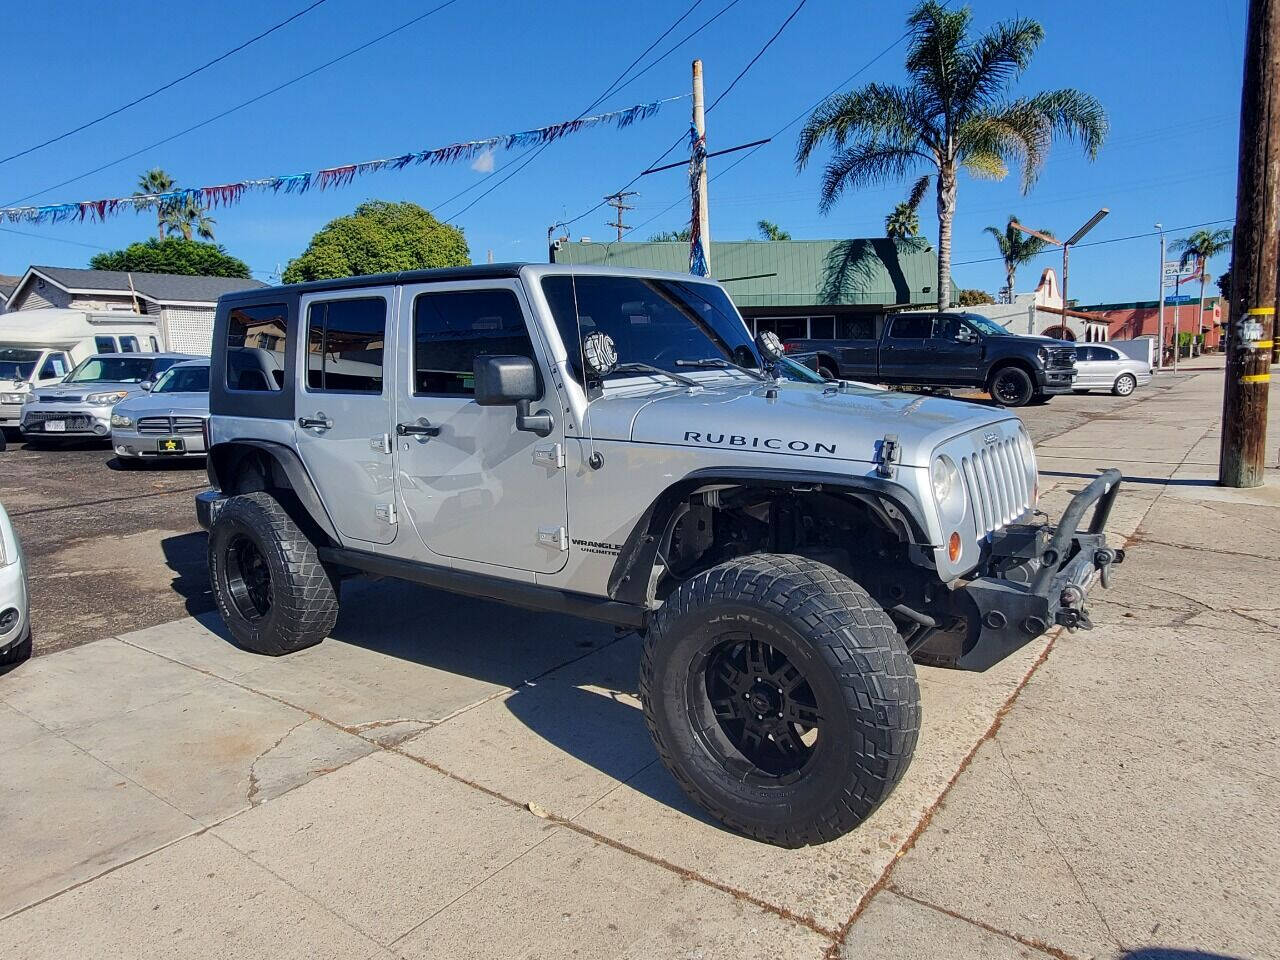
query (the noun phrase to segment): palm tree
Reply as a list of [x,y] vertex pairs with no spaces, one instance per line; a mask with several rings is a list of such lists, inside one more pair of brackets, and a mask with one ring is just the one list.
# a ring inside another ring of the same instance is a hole
[[[177,188],[176,182],[161,168],[153,168],[139,177],[133,197],[149,197],[170,192]],[[165,236],[165,227],[164,218],[168,205],[154,199],[137,204],[137,209],[155,209],[157,214],[157,234],[159,239],[163,240]]]
[[885,219],[885,229],[887,237],[898,240],[919,236],[919,221],[916,209],[908,202],[902,202],[897,204],[892,212]]
[[[1026,263],[1050,245],[1046,240],[1024,233],[1013,225],[1017,222],[1016,216],[1011,214],[1008,219],[1008,224],[1003,230],[994,226],[985,227],[985,231],[994,237],[1004,262],[1006,274],[1006,303],[1014,303],[1015,278],[1018,266]],[[1051,237],[1052,233],[1046,230],[1038,231]]]
[[1174,241],[1170,247],[1171,252],[1181,253],[1179,265],[1183,269],[1188,263],[1195,261],[1199,268],[1199,308],[1196,335],[1200,334],[1203,328],[1204,292],[1208,277],[1206,271],[1208,261],[1213,257],[1229,249],[1232,243],[1232,233],[1226,229],[1209,230],[1201,229],[1184,238]]
[[191,240],[194,233],[203,240],[213,241],[214,237],[213,227],[216,223],[215,219],[208,216],[206,210],[197,203],[193,197],[188,196],[182,200],[167,204],[161,216],[162,231],[167,232],[169,236],[180,235],[187,240]]
[[776,224],[767,220],[762,219],[758,221],[757,226],[762,239],[766,241],[787,241],[791,240],[791,235],[788,231],[783,230]]
[[938,303],[949,305],[952,226],[956,204],[958,170],[962,167],[977,178],[1005,178],[1012,163],[1020,166],[1023,192],[1033,185],[1056,134],[1078,141],[1093,160],[1109,129],[1105,112],[1094,96],[1072,89],[1045,91],[1029,97],[1006,99],[1005,90],[1027,67],[1044,36],[1042,25],[1030,19],[1013,19],[971,39],[969,8],[950,10],[937,0],[924,0],[909,17],[910,44],[906,59],[910,85],[872,84],[827,98],[812,114],[798,139],[797,166],[802,170],[819,144],[829,141],[836,152],[824,170],[819,209],[829,213],[844,191],[898,181],[926,169],[912,190],[923,192],[930,176],[935,176],[939,227]]

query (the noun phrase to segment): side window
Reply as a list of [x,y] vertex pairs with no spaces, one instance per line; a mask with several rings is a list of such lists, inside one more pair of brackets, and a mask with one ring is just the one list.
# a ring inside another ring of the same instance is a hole
[[893,317],[889,337],[895,339],[930,339],[932,335],[933,318],[929,316],[908,316]]
[[870,316],[853,316],[840,318],[840,338],[854,340],[876,340],[874,318]]
[[473,360],[483,355],[516,355],[536,359],[520,304],[512,291],[495,289],[420,294],[414,302],[414,394],[469,396],[474,394]]
[[835,317],[813,317],[810,321],[810,339],[822,339],[826,340],[833,339],[835,335]]
[[38,378],[42,380],[53,378],[62,378],[68,371],[68,365],[66,355],[59,353],[48,356],[42,365]]
[[1076,361],[1090,361],[1099,359],[1093,347],[1076,347]]
[[226,384],[229,389],[260,392],[272,392],[282,390],[284,363],[284,344],[287,333],[288,310],[286,304],[267,304],[236,308],[231,311],[228,323]]
[[160,350],[158,339],[153,335],[149,337],[151,348],[151,352],[159,352]]
[[95,345],[95,352],[100,353],[113,353],[118,352],[115,338],[110,336],[103,336],[99,335],[94,337]]
[[313,391],[381,394],[382,390],[386,315],[386,300],[380,297],[314,302],[308,310],[307,388]]
[[134,353],[141,352],[136,336],[120,336],[121,352],[128,353]]

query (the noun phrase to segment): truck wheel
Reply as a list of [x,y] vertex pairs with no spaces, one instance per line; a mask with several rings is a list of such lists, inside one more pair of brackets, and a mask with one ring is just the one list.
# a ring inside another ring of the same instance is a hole
[[1130,374],[1123,374],[1116,379],[1113,388],[1112,393],[1117,396],[1126,397],[1133,393],[1136,386],[1136,378]]
[[208,564],[217,607],[236,642],[245,649],[275,657],[318,644],[332,630],[338,614],[338,601],[335,587],[314,546],[276,499],[266,492],[255,492],[230,498],[219,513],[209,535]]
[[1029,374],[1020,367],[1010,366],[998,370],[991,379],[989,391],[993,399],[1007,407],[1019,407],[1027,404],[1034,396],[1034,385]]
[[645,641],[639,687],[647,725],[661,759],[689,797],[726,825],[760,841],[788,847],[824,842],[845,834],[866,819],[892,791],[909,766],[920,729],[920,704],[914,665],[892,621],[860,586],[826,565],[797,556],[763,554],[726,562],[684,582],[653,616]]

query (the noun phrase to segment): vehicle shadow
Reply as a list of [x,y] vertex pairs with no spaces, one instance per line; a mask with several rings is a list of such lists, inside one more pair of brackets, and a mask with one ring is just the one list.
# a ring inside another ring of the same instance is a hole
[[1120,960],[1245,960],[1237,955],[1232,955],[1189,949],[1170,948],[1160,947],[1145,947],[1123,952],[1120,956]]
[[215,606],[208,576],[207,557],[207,534],[202,530],[162,539],[160,545],[165,563],[174,575],[171,585],[172,590],[183,598],[186,611],[191,617],[206,614],[214,610]]
[[204,457],[175,457],[171,459],[154,458],[147,460],[137,460],[125,461],[116,455],[106,462],[107,468],[114,471],[129,472],[154,471],[161,473],[181,473],[195,471],[202,471],[206,469],[206,461]]

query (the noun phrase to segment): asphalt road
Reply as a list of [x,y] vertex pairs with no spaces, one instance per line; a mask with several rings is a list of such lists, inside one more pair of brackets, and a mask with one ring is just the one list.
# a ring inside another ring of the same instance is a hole
[[[34,450],[12,437],[6,452],[0,452],[0,498],[15,523],[28,560],[36,656],[64,648],[214,609],[207,579],[204,532],[196,525],[192,497],[207,486],[203,460],[159,464],[143,471],[120,470],[106,444],[81,444]],[[1044,405],[1019,411],[1036,442],[1058,435],[1092,419],[1114,415],[1129,405],[1173,385],[1175,376],[1166,374],[1127,400],[1100,394],[1056,397]],[[964,401],[989,404],[985,397],[969,397]]]

